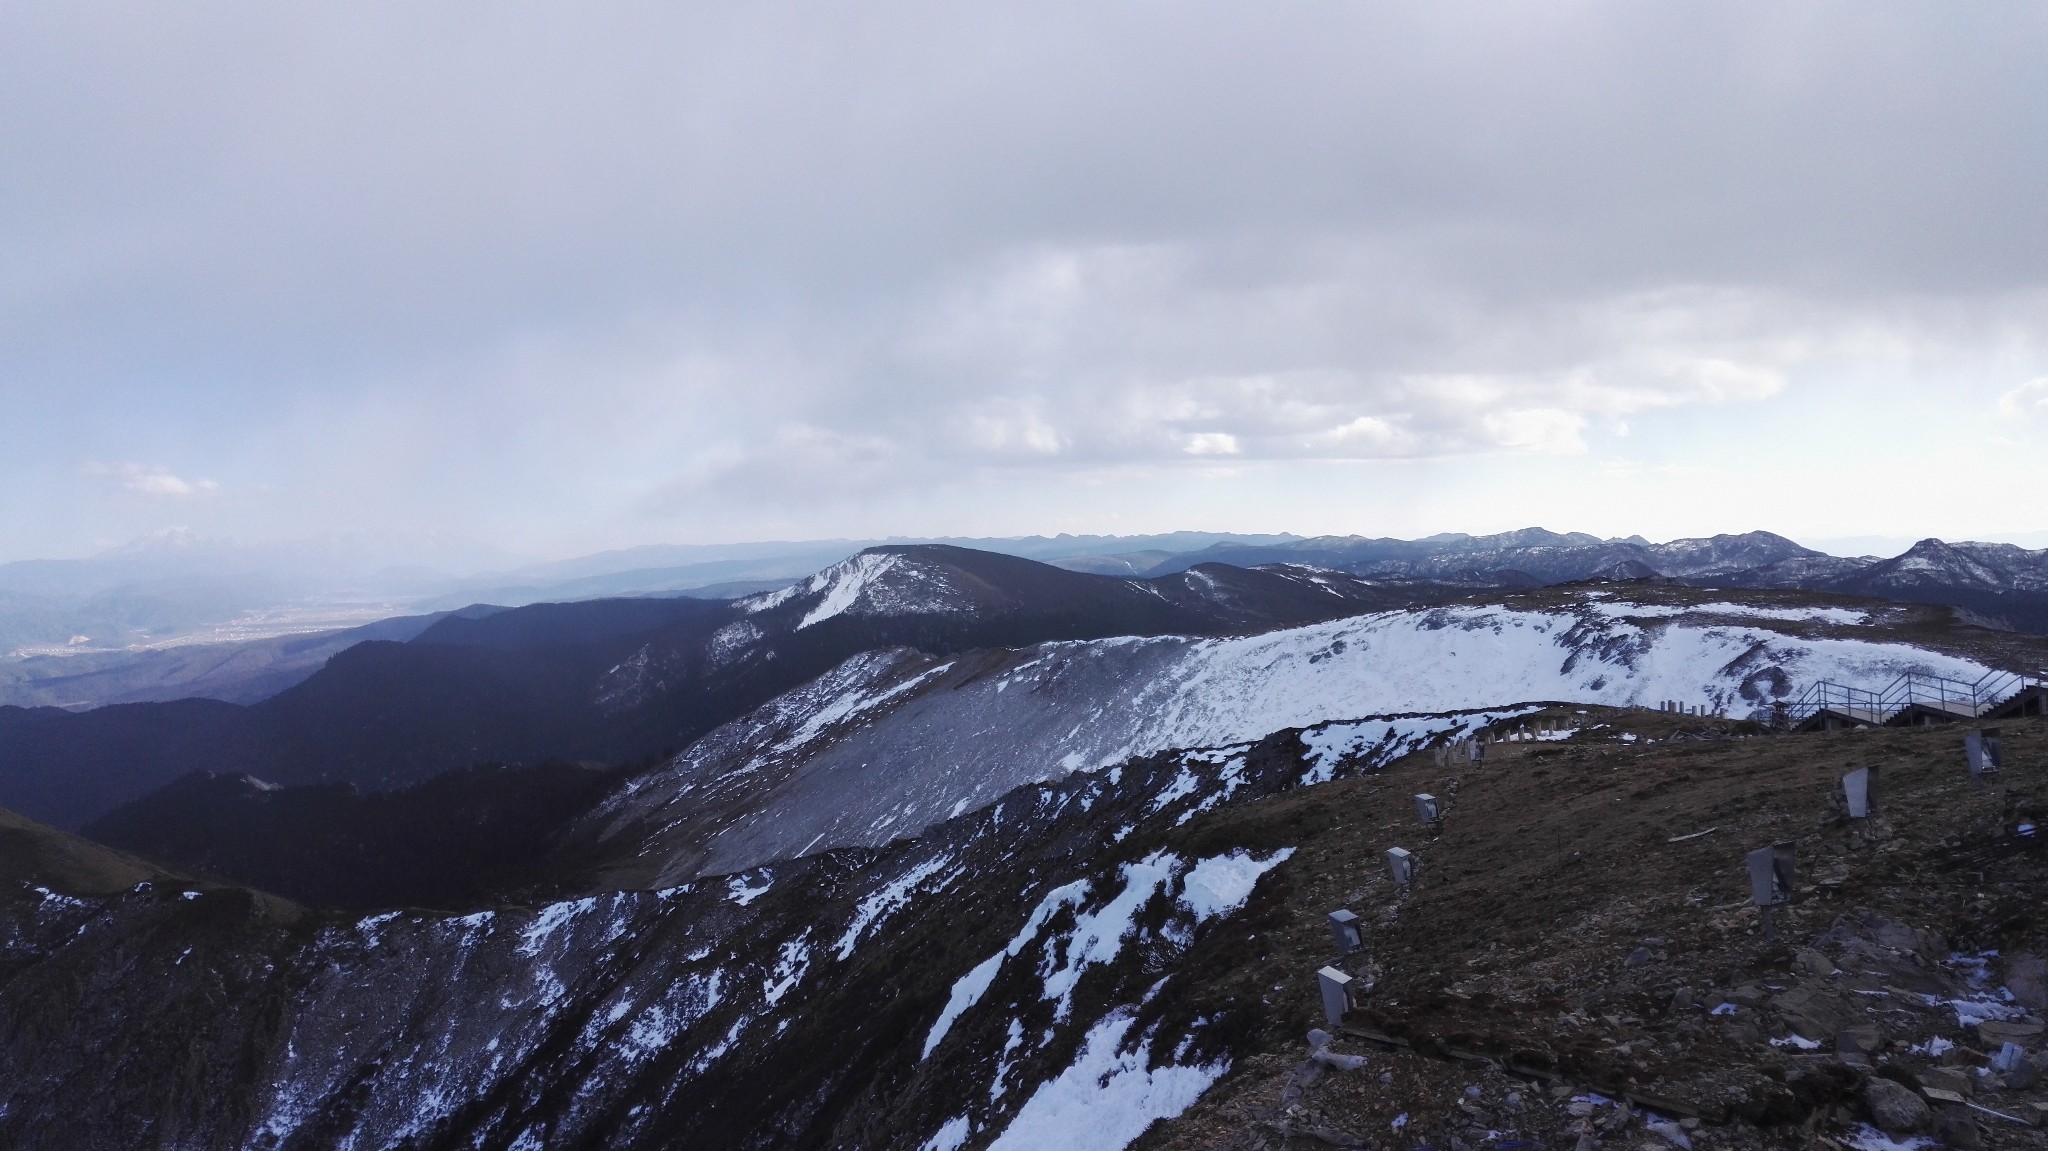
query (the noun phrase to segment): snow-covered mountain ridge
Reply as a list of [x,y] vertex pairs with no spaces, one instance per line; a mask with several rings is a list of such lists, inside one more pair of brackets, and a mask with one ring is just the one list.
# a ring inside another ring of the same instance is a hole
[[642,776],[590,816],[585,836],[606,841],[635,883],[672,882],[829,847],[884,843],[990,801],[1011,788],[1174,748],[1232,745],[1283,727],[1308,727],[1370,715],[1433,714],[1550,701],[1653,708],[1665,701],[1744,715],[1819,679],[1883,685],[1907,670],[1973,682],[1991,669],[1981,661],[1901,642],[1874,609],[1853,609],[1787,599],[1662,592],[1582,588],[1502,603],[1387,612],[1244,636],[1121,638],[939,656],[903,649],[864,653],[797,691],[709,734],[664,767]]
[[1151,617],[1204,633],[1235,628],[1252,629],[1328,615],[1353,605],[1357,611],[1386,605],[1390,593],[1347,573],[1280,565],[1254,570],[1219,564],[1202,565],[1149,579],[1120,579],[1074,572],[1016,558],[955,548],[924,545],[869,549],[782,589],[737,600],[733,606],[763,633],[800,632],[834,619],[904,620],[917,618],[989,620],[1019,614],[1117,612],[1134,617],[1131,634],[1149,634],[1160,629],[1143,625]]
[[1657,545],[1639,537],[1606,540],[1582,533],[1557,533],[1531,528],[1488,536],[1445,534],[1417,540],[1329,536],[1254,545],[1223,543],[1162,562],[1153,571],[1154,575],[1204,561],[1240,564],[1291,562],[1321,566],[1372,577],[1435,579],[1449,578],[1501,580],[1511,574],[1533,582],[1549,583],[1581,579],[1616,568],[1642,568],[1641,574],[1688,578],[1751,570],[1795,558],[1830,558],[1769,532],[1680,539]]
[[1200,551],[1155,559],[1142,570],[1155,576],[1205,562],[1246,565],[1292,563],[1328,568],[1370,579],[1445,580],[1480,586],[1511,587],[1561,583],[1594,578],[1662,578],[1705,587],[1804,589],[1964,607],[2025,632],[2048,632],[2048,550],[2029,550],[2012,544],[1923,540],[1896,557],[1839,557],[1805,548],[1784,537],[1761,531],[1653,543],[1638,536],[1604,540],[1580,533],[1560,534],[1533,528],[1491,536],[1445,535],[1416,540],[1322,537],[1247,545],[1222,543]]

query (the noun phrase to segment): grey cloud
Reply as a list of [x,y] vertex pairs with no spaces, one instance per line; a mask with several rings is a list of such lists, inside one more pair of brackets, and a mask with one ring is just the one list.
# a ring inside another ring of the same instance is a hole
[[1059,4],[999,6],[786,4],[13,6],[0,22],[0,396],[31,430],[0,433],[14,468],[74,467],[78,458],[196,458],[235,491],[275,490],[275,500],[234,504],[256,532],[307,512],[341,519],[377,504],[433,527],[518,499],[533,519],[672,517],[695,500],[748,501],[764,518],[803,498],[864,499],[942,483],[965,467],[1009,475],[1277,461],[1582,451],[1591,431],[1678,406],[1744,404],[1782,393],[1805,364],[1862,357],[1890,363],[1998,345],[2041,354],[2048,230],[2041,227],[2048,17],[2034,5],[1738,4],[1712,6]]

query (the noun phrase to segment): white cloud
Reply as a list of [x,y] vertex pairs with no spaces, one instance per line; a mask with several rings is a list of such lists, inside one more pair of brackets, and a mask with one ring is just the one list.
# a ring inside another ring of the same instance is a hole
[[1585,417],[1575,413],[1551,409],[1524,409],[1488,412],[1481,423],[1492,442],[1506,449],[1561,454],[1581,454],[1587,449],[1580,435],[1586,423]]
[[1387,457],[1417,455],[1415,441],[1384,416],[1360,415],[1345,423],[1310,435],[1303,441],[1309,455],[1332,458]]
[[1211,432],[1193,434],[1188,436],[1183,450],[1188,454],[1198,456],[1237,455],[1242,452],[1236,436],[1227,433]]
[[2003,394],[1998,400],[1997,409],[2001,416],[2013,419],[2024,418],[2048,414],[2048,376],[2029,381]]
[[186,479],[165,468],[134,463],[103,464],[94,462],[81,466],[81,474],[108,478],[117,482],[121,489],[131,493],[152,497],[185,498],[215,492],[221,485],[210,479]]

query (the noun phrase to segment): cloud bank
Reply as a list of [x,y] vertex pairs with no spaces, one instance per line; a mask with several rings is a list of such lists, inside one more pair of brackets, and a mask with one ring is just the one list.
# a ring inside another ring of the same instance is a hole
[[[664,538],[1166,528],[1286,511],[1239,527],[1367,531],[1511,526],[1538,506],[1642,516],[1651,534],[1757,525],[1780,487],[1856,471],[1906,433],[1938,439],[1943,483],[2006,482],[2025,466],[1972,458],[1988,434],[2038,449],[2038,388],[2048,368],[2048,232],[2040,227],[2048,18],[2038,6],[1493,4],[1239,6],[1207,3],[798,4],[207,6],[17,5],[0,14],[0,333],[0,462],[15,547],[56,551],[158,525],[137,495],[205,500],[210,527],[255,536],[318,528],[459,529],[539,550]],[[1643,507],[1608,507],[1615,468],[1727,467],[1753,478],[1706,492],[1676,480]],[[106,458],[180,461],[127,473],[85,473]]]

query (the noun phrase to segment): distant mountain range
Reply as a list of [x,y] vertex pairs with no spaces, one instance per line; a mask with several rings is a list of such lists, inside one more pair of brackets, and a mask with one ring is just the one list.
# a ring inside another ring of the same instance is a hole
[[0,707],[0,805],[71,828],[189,773],[244,774],[281,784],[348,783],[374,790],[397,788],[475,764],[586,760],[617,764],[672,755],[703,732],[825,672],[857,653],[896,646],[938,652],[1117,636],[1227,634],[1320,620],[1461,593],[1462,589],[1367,581],[1341,574],[1206,565],[1138,582],[1079,573],[1014,557],[939,545],[873,548],[782,591],[735,601],[676,598],[614,599],[451,614],[404,642],[374,640],[347,647],[301,684],[247,707],[201,699],[108,706],[77,714],[53,708]]
[[[384,587],[388,601],[277,602],[304,591],[305,557],[290,576],[206,565],[250,562],[249,553],[182,542],[86,560],[0,564],[0,650],[14,644],[17,658],[0,658],[0,704],[73,708],[188,698],[254,703],[304,680],[335,654],[367,638],[406,640],[452,610],[471,615],[533,603],[654,595],[728,599],[779,588],[850,555],[851,542],[639,548],[471,580],[432,584],[441,590],[420,599],[420,572],[398,573],[410,592]],[[1473,589],[1532,586],[1590,578],[1668,578],[1704,586],[1824,590],[1962,607],[1984,625],[2048,633],[2048,553],[2009,545],[1925,540],[1892,559],[1829,556],[1766,532],[1656,543],[1532,529],[1490,536],[1442,535],[1420,540],[1352,537],[1222,536],[1191,532],[1149,537],[1040,537],[982,542],[1000,554],[1025,555],[1077,572],[1150,579],[1206,564],[1307,566],[1369,579],[1455,584]],[[335,620],[367,618],[377,622],[337,628]]]
[[1654,544],[1639,537],[1605,540],[1579,533],[1562,534],[1534,528],[1491,536],[1441,535],[1419,540],[1352,537],[1318,537],[1253,544],[1225,542],[1194,551],[1165,555],[1152,551],[1061,560],[1062,565],[1081,570],[1154,577],[1203,563],[1307,565],[1373,579],[1451,581],[1486,587],[1536,586],[1587,579],[1665,578],[1703,587],[1804,589],[1962,607],[1989,623],[2031,633],[2048,633],[2048,550],[2030,550],[2009,544],[1922,540],[1897,557],[1838,557],[1805,548],[1784,537],[1763,531]]
[[[394,616],[438,613],[484,603],[506,607],[610,597],[689,594],[704,598],[734,598],[794,582],[870,546],[927,543],[957,545],[1045,561],[1146,548],[1167,556],[1226,542],[1263,545],[1296,537],[1188,532],[1122,537],[1064,535],[983,540],[826,540],[706,545],[651,545],[538,564],[512,565],[501,552],[434,537],[344,536],[252,546],[172,530],[86,558],[0,563],[0,660],[94,656],[100,693],[74,702],[115,702],[163,680],[162,661],[127,684],[108,674],[125,656],[188,643],[236,643],[276,638],[310,638]],[[0,702],[46,702],[38,688],[13,685],[74,675],[65,669],[0,667]],[[231,699],[233,689],[206,688],[189,693]],[[261,659],[262,649],[253,649],[243,664]]]
[[1640,538],[1612,539],[1533,528],[1491,536],[1441,535],[1419,540],[1180,532],[1154,536],[1061,536],[959,541],[836,541],[643,547],[459,578],[416,567],[369,570],[366,560],[397,551],[389,540],[346,563],[344,543],[262,551],[170,537],[87,560],[0,564],[0,705],[80,707],[197,697],[249,704],[311,676],[332,654],[366,638],[405,639],[444,613],[626,596],[736,598],[789,585],[866,547],[935,542],[1033,559],[1078,572],[1150,579],[1213,563],[1242,567],[1281,564],[1314,567],[1375,580],[1418,580],[1477,589],[1531,586],[1589,578],[1670,578],[1704,586],[1805,588],[1959,606],[1987,625],[2048,633],[2048,553],[2005,544],[1922,542],[1892,559],[1829,556],[1764,531],[1654,544]]

